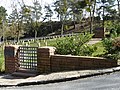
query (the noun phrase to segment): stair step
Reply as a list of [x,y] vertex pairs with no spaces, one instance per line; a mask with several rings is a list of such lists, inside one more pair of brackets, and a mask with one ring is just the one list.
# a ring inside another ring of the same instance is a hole
[[38,74],[33,73],[35,74],[29,73],[19,72],[15,72],[11,74],[13,75],[11,76],[19,77],[28,78],[29,77],[33,77],[37,75]]
[[19,68],[19,70],[15,71],[17,72],[12,73],[12,76],[25,78],[32,77],[33,77],[37,75],[37,71],[33,70],[31,70]]
[[37,74],[37,71],[33,70],[24,69],[20,69],[15,72],[17,72],[28,73]]

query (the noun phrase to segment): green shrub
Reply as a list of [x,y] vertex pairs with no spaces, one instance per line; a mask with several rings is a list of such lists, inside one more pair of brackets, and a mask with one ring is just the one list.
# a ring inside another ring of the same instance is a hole
[[97,57],[102,57],[105,53],[105,49],[103,45],[102,41],[99,42],[94,44],[93,46],[97,48],[98,49],[94,51],[96,52],[93,52],[92,56]]
[[114,38],[120,36],[120,22],[116,21],[112,22],[114,21],[106,21],[105,23],[105,27],[108,31],[109,29],[110,35],[110,37]]
[[114,22],[110,30],[110,34],[111,38],[114,38],[120,36],[120,23],[118,22],[115,23]]
[[113,60],[117,60],[120,59],[120,53],[116,53],[114,54],[108,54],[103,57],[108,58]]
[[83,56],[92,56],[92,55],[97,49],[97,47],[93,45],[83,45],[80,49],[80,55]]
[[116,60],[120,59],[120,37],[116,37],[118,38],[112,39],[108,38],[110,39],[107,38],[103,40],[103,45],[105,48],[105,50],[106,54],[104,56],[108,58]]
[[[80,54],[84,55],[82,54],[85,52],[80,49],[84,47],[83,45],[91,39],[93,35],[91,34],[84,34],[86,35],[82,34],[80,34],[75,36],[69,37],[67,37],[61,40],[59,40],[57,41],[55,46],[57,50],[55,51],[59,54],[61,54],[68,55],[66,54],[77,55],[82,55]],[[90,48],[89,50],[91,50]],[[86,55],[86,52],[85,53]]]
[[112,39],[111,38],[107,39],[109,38],[105,38],[102,43],[103,43],[103,45],[105,48],[105,52],[108,53],[112,53],[113,52]]
[[118,37],[114,39],[113,44],[114,47],[118,48],[117,51],[120,47],[120,37]]

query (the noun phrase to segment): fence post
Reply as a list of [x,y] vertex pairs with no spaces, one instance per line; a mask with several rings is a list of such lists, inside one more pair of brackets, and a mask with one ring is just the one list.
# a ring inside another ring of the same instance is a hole
[[37,57],[38,61],[37,59],[37,69],[39,73],[50,73],[51,71],[51,63],[50,59],[51,55],[54,55],[55,51],[55,47],[51,47],[45,46],[47,47],[42,47],[38,48],[37,55],[38,59]]
[[5,46],[4,52],[5,64],[5,72],[8,73],[12,73],[16,71],[19,67],[18,63],[18,59],[19,49],[18,51],[19,46],[17,45],[11,45],[9,46]]

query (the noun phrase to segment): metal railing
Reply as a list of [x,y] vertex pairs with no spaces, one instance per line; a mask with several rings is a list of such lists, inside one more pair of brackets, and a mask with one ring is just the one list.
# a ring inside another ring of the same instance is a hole
[[20,68],[25,69],[33,70],[37,70],[37,49],[39,48],[35,47],[21,46],[19,48],[20,53],[19,51],[19,56]]

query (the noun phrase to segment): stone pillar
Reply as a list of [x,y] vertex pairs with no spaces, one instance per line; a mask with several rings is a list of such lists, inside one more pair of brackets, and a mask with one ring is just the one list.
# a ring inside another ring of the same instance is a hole
[[18,63],[18,59],[19,49],[18,51],[19,46],[15,45],[11,45],[9,46],[5,46],[4,52],[5,62],[5,72],[8,73],[12,73],[16,71],[19,67]]
[[38,53],[37,57],[38,55],[37,68],[39,73],[50,73],[51,71],[51,59],[50,61],[51,55],[54,55],[55,51],[55,47],[49,47],[45,46],[47,47],[42,47],[38,48],[37,55]]

